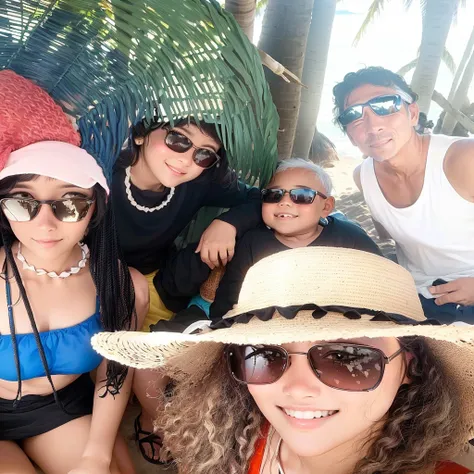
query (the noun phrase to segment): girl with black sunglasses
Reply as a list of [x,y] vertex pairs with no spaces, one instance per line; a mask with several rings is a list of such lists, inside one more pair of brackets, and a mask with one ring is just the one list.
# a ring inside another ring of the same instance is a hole
[[229,168],[224,148],[213,125],[184,118],[173,125],[156,121],[150,123],[143,121],[133,128],[129,149],[122,154],[113,179],[113,203],[116,215],[118,235],[127,263],[142,272],[148,278],[150,290],[150,309],[142,329],[149,332],[149,327],[161,320],[169,320],[173,314],[160,299],[153,282],[158,270],[162,269],[174,247],[175,240],[191,221],[202,207],[209,206],[231,209],[214,220],[202,235],[197,249],[203,262],[210,268],[225,264],[233,258],[236,238],[260,222],[261,205],[259,189],[245,186]]
[[163,333],[104,333],[94,336],[93,345],[103,356],[139,368],[159,368],[175,380],[174,392],[167,397],[164,411],[157,412],[157,424],[164,429],[164,441],[176,462],[180,473],[207,474],[468,474],[471,470],[459,464],[470,460],[457,457],[471,437],[474,423],[474,384],[470,374],[474,349],[474,328],[442,326],[425,318],[412,277],[405,269],[383,257],[352,249],[321,247],[309,247],[284,251],[261,260],[248,271],[236,306],[218,323],[187,334]]
[[[173,258],[176,238],[190,223],[201,208],[207,206],[230,209],[212,222],[202,235],[198,244],[188,249],[206,270],[200,273],[201,283],[205,281],[212,268],[225,265],[233,258],[236,239],[261,222],[261,204],[260,191],[237,179],[236,173],[230,170],[225,151],[214,126],[203,122],[198,123],[192,119],[184,119],[173,124],[156,121],[149,123],[143,121],[133,128],[129,149],[122,154],[113,177],[112,191],[119,240],[127,263],[144,274],[148,282],[150,305],[141,330],[147,331],[159,321],[167,321],[173,317],[173,305],[168,305],[156,287],[162,271],[175,271],[167,266]],[[151,394],[154,389],[150,388],[151,375],[145,371],[135,374],[133,390],[144,409],[135,422],[136,437],[143,457],[148,461],[155,464],[161,463],[156,454],[156,447],[161,444],[160,437],[153,433],[152,417],[156,400]],[[189,279],[187,268],[185,273],[176,274],[177,278]],[[147,408],[152,403],[153,410]]]

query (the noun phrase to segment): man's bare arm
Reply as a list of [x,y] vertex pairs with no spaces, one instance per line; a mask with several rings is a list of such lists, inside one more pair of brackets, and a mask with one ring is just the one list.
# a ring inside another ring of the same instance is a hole
[[474,139],[464,139],[456,142],[449,148],[444,165],[444,169],[447,177],[454,189],[465,199],[474,203]]

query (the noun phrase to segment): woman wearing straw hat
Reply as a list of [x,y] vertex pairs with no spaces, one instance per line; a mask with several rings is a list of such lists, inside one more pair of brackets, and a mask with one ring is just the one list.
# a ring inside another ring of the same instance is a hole
[[474,422],[474,384],[471,365],[474,354],[474,329],[444,326],[425,320],[412,278],[406,270],[382,257],[352,249],[313,247],[288,250],[263,259],[248,271],[236,307],[226,315],[219,327],[196,334],[161,333],[141,334],[128,332],[102,333],[93,337],[93,345],[103,356],[139,368],[159,367],[176,379],[176,386],[157,422],[165,431],[165,441],[182,473],[213,474],[315,474],[399,474],[466,473],[470,470],[448,461],[458,454],[472,434]]

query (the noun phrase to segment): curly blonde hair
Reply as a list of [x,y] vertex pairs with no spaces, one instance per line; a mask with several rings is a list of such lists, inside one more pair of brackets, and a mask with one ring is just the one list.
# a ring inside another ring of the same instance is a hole
[[[228,371],[223,354],[214,364],[205,378],[190,377],[176,383],[172,394],[162,411],[158,413],[156,423],[164,432],[165,447],[174,458],[180,473],[207,474],[247,474],[257,440],[260,436],[264,418],[246,387],[233,380]],[[401,345],[413,355],[406,370],[411,382],[400,387],[382,428],[366,440],[366,455],[355,467],[353,474],[432,474],[437,462],[450,458],[457,453],[465,440],[461,422],[462,416],[459,399],[442,368],[423,339],[419,337],[400,338]]]

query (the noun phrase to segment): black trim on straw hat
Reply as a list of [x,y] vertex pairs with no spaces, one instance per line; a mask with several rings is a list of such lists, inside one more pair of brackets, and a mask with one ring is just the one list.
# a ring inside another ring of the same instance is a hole
[[397,313],[389,313],[379,310],[374,310],[366,308],[357,308],[348,306],[332,305],[319,306],[313,303],[289,306],[286,307],[276,306],[270,306],[265,308],[253,310],[230,318],[220,320],[210,325],[211,329],[219,329],[231,327],[234,323],[247,324],[252,318],[256,317],[262,321],[270,321],[276,313],[287,319],[294,319],[300,311],[312,311],[312,315],[314,319],[321,319],[329,312],[339,313],[349,319],[361,319],[363,315],[373,316],[369,321],[380,321],[393,322],[397,324],[417,326],[418,325],[442,325],[439,321],[432,319],[428,319],[419,321]]

